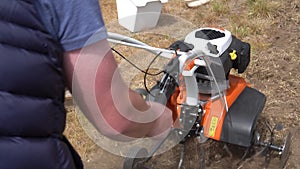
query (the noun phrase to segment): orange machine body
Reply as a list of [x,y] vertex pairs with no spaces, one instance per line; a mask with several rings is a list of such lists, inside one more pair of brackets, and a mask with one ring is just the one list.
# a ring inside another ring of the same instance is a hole
[[[206,102],[203,108],[204,109],[204,113],[201,119],[201,124],[204,129],[204,135],[209,138],[216,140],[220,140],[220,138],[222,131],[223,122],[225,118],[227,112],[226,110],[224,101],[220,98],[212,100],[207,95],[203,95],[199,94],[199,99],[203,100],[205,98]],[[241,77],[238,77],[230,74],[229,79],[229,89],[226,90],[226,99],[228,110],[242,92],[245,88],[245,87],[250,85]],[[173,112],[173,118],[175,123],[180,116],[181,109],[181,105],[185,103],[186,94],[184,86],[181,86],[175,90],[177,94],[172,96],[168,104],[171,105]]]
[[[205,104],[204,109],[205,111],[201,123],[204,128],[204,134],[205,136],[216,140],[220,140],[220,138],[222,131],[223,122],[227,113],[224,102],[221,98],[219,98],[215,100],[210,100]],[[226,99],[228,110],[231,106],[242,92],[245,88],[245,87],[250,85],[243,79],[243,78],[231,75],[229,77],[229,82],[230,88],[226,90]]]

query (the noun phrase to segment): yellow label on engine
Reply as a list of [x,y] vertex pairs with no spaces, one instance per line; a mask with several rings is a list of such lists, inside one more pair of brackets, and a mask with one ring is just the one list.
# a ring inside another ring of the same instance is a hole
[[218,121],[218,118],[216,117],[212,117],[209,129],[209,137],[214,137],[215,135],[216,130]]

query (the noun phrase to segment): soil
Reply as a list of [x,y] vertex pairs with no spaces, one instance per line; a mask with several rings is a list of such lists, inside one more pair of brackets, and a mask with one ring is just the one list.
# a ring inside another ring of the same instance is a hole
[[[269,19],[268,24],[261,27],[260,33],[251,34],[242,37],[243,40],[249,40],[253,45],[251,62],[243,77],[250,81],[253,87],[264,93],[267,97],[267,101],[258,126],[259,130],[266,130],[264,120],[269,121],[272,126],[280,122],[285,128],[281,131],[276,133],[277,143],[282,143],[288,131],[292,132],[292,140],[288,159],[284,168],[289,169],[300,169],[300,110],[298,106],[300,105],[300,58],[299,54],[300,50],[300,0],[291,0],[281,1],[277,0],[280,6]],[[213,169],[237,169],[268,168],[270,169],[279,168],[280,164],[280,157],[272,152],[270,162],[266,163],[265,156],[254,156],[258,149],[251,150],[250,156],[241,162],[241,158],[247,149],[240,147],[210,140],[203,144],[199,144],[196,140],[191,139],[187,143],[182,169],[195,169],[200,167],[201,152],[205,151],[205,167]],[[215,19],[203,18],[203,12],[215,5],[215,0],[209,3],[194,9],[187,8],[183,0],[181,1],[171,1],[164,5],[163,12],[168,13],[185,18],[199,27],[206,25],[214,25],[220,27],[224,27],[233,30],[230,21],[230,16],[214,15]],[[93,146],[83,158],[86,169],[115,169],[122,168],[123,158],[105,151],[97,146]],[[146,165],[158,169],[170,169],[177,168],[181,149],[179,145],[160,155],[154,156]],[[116,15],[117,11],[115,1],[110,0],[101,2],[104,18],[107,22],[112,18],[117,19]],[[242,11],[244,6],[239,7],[239,5],[246,1],[231,1],[219,0],[218,2],[224,3],[237,13]],[[77,142],[72,142],[76,146]],[[107,8],[112,10],[104,10]],[[258,19],[257,22],[262,22]]]

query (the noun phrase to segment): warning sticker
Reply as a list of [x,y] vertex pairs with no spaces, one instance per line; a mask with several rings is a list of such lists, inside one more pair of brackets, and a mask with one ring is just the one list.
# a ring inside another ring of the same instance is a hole
[[215,135],[216,127],[217,129],[218,118],[213,116],[211,120],[210,126],[209,129],[209,137],[214,137]]

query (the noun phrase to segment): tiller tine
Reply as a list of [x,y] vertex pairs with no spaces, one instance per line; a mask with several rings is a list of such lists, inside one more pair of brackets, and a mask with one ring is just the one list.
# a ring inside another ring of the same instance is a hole
[[280,124],[276,124],[274,128],[272,129],[268,126],[269,129],[271,133],[271,137],[269,141],[265,142],[264,141],[260,141],[259,134],[257,137],[256,145],[264,147],[266,151],[266,162],[270,160],[269,159],[271,151],[279,152],[278,153],[278,154],[280,157],[280,168],[284,168],[289,156],[289,150],[290,148],[292,135],[289,131],[285,138],[283,145],[276,145],[272,142],[274,142],[274,133],[276,130],[279,131],[283,129],[283,126]]

